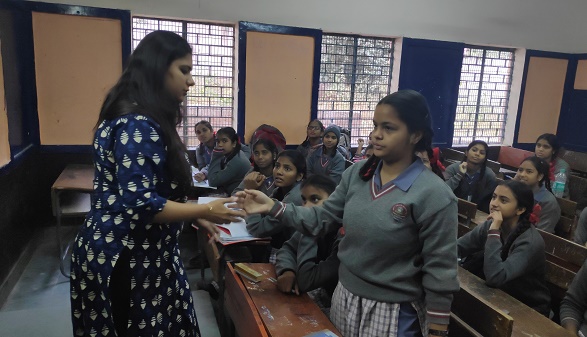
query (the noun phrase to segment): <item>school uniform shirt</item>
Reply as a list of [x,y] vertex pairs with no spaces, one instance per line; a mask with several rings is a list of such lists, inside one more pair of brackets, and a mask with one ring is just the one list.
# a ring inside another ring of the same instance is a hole
[[[188,280],[179,254],[178,239],[182,225],[178,223],[159,224],[153,222],[153,217],[162,210],[177,186],[168,175],[166,167],[167,153],[160,126],[150,118],[136,114],[128,114],[112,120],[103,121],[96,130],[93,144],[95,152],[93,156],[95,169],[94,188],[91,199],[92,207],[79,231],[73,246],[71,269],[71,310],[74,336],[115,336],[109,285],[114,268],[119,264],[130,273],[127,336],[200,336]],[[121,258],[123,251],[129,258]]]
[[480,176],[480,171],[478,171],[472,176],[467,173],[464,174],[460,172],[459,167],[461,163],[453,163],[445,169],[446,183],[453,191],[455,195],[459,198],[470,201],[476,204],[478,209],[487,213],[489,213],[489,203],[497,184],[495,173],[487,167],[483,177]]
[[[545,277],[546,268],[545,245],[543,240],[536,228],[532,226],[519,236],[515,240],[511,246],[509,253],[504,262],[501,257],[502,248],[508,238],[502,238],[499,230],[489,230],[492,220],[488,220],[460,238],[458,242],[458,252],[460,257],[464,258],[472,254],[482,251],[484,252],[483,263],[483,268],[486,284],[491,287],[500,288],[510,295],[548,317],[550,310],[550,293],[547,287]],[[513,228],[511,233],[515,233]]]
[[535,204],[540,205],[539,221],[535,224],[536,228],[541,229],[550,233],[554,233],[561,216],[561,210],[557,200],[555,196],[543,185],[538,191],[534,193]]
[[579,217],[577,226],[574,237],[574,242],[581,245],[585,245],[587,242],[587,208],[584,208]]
[[329,176],[337,183],[341,181],[342,174],[345,170],[345,160],[343,156],[339,152],[335,150],[335,155],[333,156],[323,154],[324,147],[321,146],[307,156],[307,172],[308,176],[315,174],[323,174]]
[[561,323],[566,320],[572,320],[576,321],[579,327],[579,331],[585,336],[587,336],[587,261],[586,261],[576,275],[568,289],[566,294],[561,303],[560,314]]
[[211,148],[206,145],[207,144],[201,143],[196,149],[195,153],[197,166],[200,171],[201,172],[207,175],[214,147]]
[[432,172],[426,168],[419,157],[394,180],[382,186],[380,177],[381,163],[371,180],[365,181],[358,174],[365,162],[356,163],[344,172],[341,182],[321,207],[293,207],[285,203],[277,203],[269,213],[306,235],[319,236],[333,230],[342,222],[345,233],[339,244],[339,281],[345,289],[362,298],[388,303],[425,302],[428,323],[448,324],[453,293],[458,291],[456,243],[457,231],[457,201],[450,189]]
[[[288,227],[279,220],[269,215],[264,215],[254,214],[256,215],[251,215],[246,218],[247,228],[248,232],[252,235],[259,238],[272,237],[271,246],[278,249],[281,248],[284,242],[290,239],[295,231],[292,227]],[[300,183],[296,183],[291,189],[283,198],[283,202],[290,203],[296,205],[302,205],[303,201],[301,197]],[[271,197],[276,197],[281,188],[277,187],[272,193]]]
[[[275,188],[273,175],[272,176],[266,177],[264,181],[259,190],[265,194],[265,195],[270,196]],[[242,182],[235,188],[231,194],[235,195],[234,194],[245,189],[244,179],[244,177]],[[249,174],[255,171],[253,166],[251,167],[249,171],[245,174],[245,177]]]
[[313,237],[305,235],[299,232],[295,232],[291,238],[285,242],[277,254],[276,269],[276,273],[278,276],[289,270],[295,273],[298,286],[301,292],[307,292],[319,288],[324,288],[331,297],[338,281],[338,269],[340,263],[337,256],[339,242],[342,237],[338,230],[330,232],[323,237]]
[[219,188],[230,196],[234,189],[240,184],[251,167],[251,164],[249,160],[249,156],[241,149],[241,151],[222,166],[225,156],[221,151],[214,151],[211,160],[208,173],[208,181],[210,186]]
[[[557,173],[558,173],[563,169],[565,169],[565,172],[567,176],[567,180],[565,183],[565,187],[563,195],[564,199],[569,197],[569,180],[568,178],[571,173],[570,165],[564,160],[558,157],[554,159],[555,163],[554,164],[554,170],[553,174],[555,177]],[[551,181],[551,186],[553,186],[554,182],[554,180]]]

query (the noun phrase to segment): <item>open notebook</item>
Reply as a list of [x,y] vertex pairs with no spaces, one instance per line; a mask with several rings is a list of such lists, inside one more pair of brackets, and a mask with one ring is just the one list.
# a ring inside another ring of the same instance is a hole
[[[240,221],[228,224],[216,225],[220,230],[220,239],[223,244],[228,244],[246,241],[265,240],[263,239],[254,237],[250,235],[246,228],[246,223],[244,219]],[[220,198],[208,197],[199,197],[198,200],[198,204],[204,204]]]
[[199,169],[194,167],[195,166],[191,166],[191,170],[193,185],[195,187],[205,188],[212,189],[216,189],[216,187],[213,187],[209,185],[208,180],[205,180],[201,182],[198,182],[197,180],[193,178],[195,174],[199,173],[200,171]]

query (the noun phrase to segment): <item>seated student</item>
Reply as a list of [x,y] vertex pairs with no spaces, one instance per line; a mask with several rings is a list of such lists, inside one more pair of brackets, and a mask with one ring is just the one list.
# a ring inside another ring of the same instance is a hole
[[586,245],[587,247],[587,208],[584,208],[579,217],[573,241],[581,245]]
[[465,153],[465,157],[461,163],[455,163],[447,167],[445,172],[446,182],[457,197],[477,204],[477,208],[482,211],[488,213],[491,196],[496,185],[496,177],[494,173],[491,169],[486,169],[488,145],[484,141],[476,140],[469,144]]
[[543,160],[534,156],[523,160],[519,167],[514,179],[519,181],[530,187],[534,194],[535,206],[534,212],[538,217],[538,222],[534,225],[538,228],[554,234],[556,226],[560,219],[561,215],[561,210],[558,202],[552,192],[550,186],[550,182],[548,178],[548,164]]
[[561,303],[560,312],[560,316],[561,326],[570,331],[575,336],[579,336],[583,337],[587,336],[587,262],[586,260],[580,270],[578,271],[565,296]]
[[321,121],[316,119],[310,122],[307,127],[307,136],[304,142],[297,147],[297,150],[307,159],[308,155],[316,149],[319,148],[322,143],[322,139],[324,130],[324,127]]
[[531,222],[536,219],[532,212],[534,201],[533,194],[527,185],[515,180],[509,180],[496,187],[490,204],[491,210],[488,220],[476,227],[470,232],[458,239],[458,253],[460,258],[464,259],[463,267],[484,278],[488,286],[499,288],[547,317],[550,312],[550,294],[544,277],[546,266],[545,245],[543,239]]
[[249,159],[248,147],[241,145],[240,141],[236,132],[232,127],[225,127],[217,131],[217,146],[214,151],[212,157],[208,172],[208,181],[210,186],[217,187],[222,191],[230,195],[233,191],[241,182],[251,167]]
[[369,159],[373,154],[373,145],[371,144],[369,144],[364,150],[362,154],[359,153],[357,149],[357,153],[353,158],[353,162],[355,163],[360,161],[363,160]]
[[342,175],[345,169],[345,160],[342,154],[337,149],[338,141],[340,137],[340,128],[335,125],[330,125],[324,130],[323,145],[312,152],[307,158],[308,175],[319,174],[329,175],[336,183],[340,182]]
[[[322,237],[313,237],[304,235],[296,231],[291,238],[287,240],[277,254],[276,259],[277,288],[282,292],[298,294],[315,290],[313,298],[324,306],[323,310],[330,307],[330,301],[338,280],[338,273],[339,261],[337,257],[338,249],[338,244],[340,240],[339,229],[335,229]],[[309,177],[301,183],[301,193],[304,207],[320,206],[336,188],[336,184],[330,177],[318,174]]]
[[196,162],[197,166],[200,171],[194,177],[195,180],[199,182],[206,180],[210,162],[214,148],[216,144],[216,136],[210,123],[204,119],[195,124],[195,131],[197,138],[200,143],[196,149]]
[[278,154],[278,151],[275,143],[270,140],[261,138],[257,140],[253,146],[253,166],[246,175],[242,182],[234,189],[233,194],[246,189],[254,189],[262,191],[267,195],[271,195],[275,187],[273,176],[273,172],[274,164]]
[[416,150],[415,155],[421,159],[424,165],[442,179],[444,180],[444,177],[442,172],[435,161],[432,161],[431,158],[433,158],[433,151],[432,149],[428,149],[424,151],[417,151]]
[[[549,165],[549,173],[548,177],[552,185],[555,179],[555,175],[563,169],[566,171],[567,178],[570,174],[570,168],[569,164],[558,156],[561,146],[556,135],[547,133],[545,133],[538,137],[535,148],[535,152],[536,156],[546,161]],[[569,195],[569,191],[568,180],[565,184],[565,189],[563,197],[567,198]]]
[[[306,175],[306,161],[302,154],[296,150],[285,150],[279,154],[275,163],[273,171],[274,183],[276,187],[272,193],[271,197],[277,200],[298,205],[303,204],[300,192],[300,183]],[[256,214],[246,217],[247,229],[251,235],[261,238],[268,237],[272,238],[271,243],[272,249],[269,261],[274,263],[277,249],[281,248],[284,242],[291,238],[295,230],[280,223],[280,221],[268,215],[260,215]]]

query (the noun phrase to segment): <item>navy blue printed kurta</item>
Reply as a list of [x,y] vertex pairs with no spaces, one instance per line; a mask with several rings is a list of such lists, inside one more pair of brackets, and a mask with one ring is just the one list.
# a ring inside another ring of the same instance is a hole
[[102,122],[96,131],[93,145],[95,167],[94,192],[92,196],[92,208],[75,240],[72,258],[71,275],[71,304],[74,336],[116,336],[109,296],[109,286],[110,276],[121,252],[125,249],[129,250],[131,275],[128,332],[128,336],[200,336],[188,282],[179,254],[178,243],[180,224],[152,224],[153,216],[162,209],[176,186],[168,177],[165,170],[166,150],[159,125],[143,115],[129,114],[115,119]]

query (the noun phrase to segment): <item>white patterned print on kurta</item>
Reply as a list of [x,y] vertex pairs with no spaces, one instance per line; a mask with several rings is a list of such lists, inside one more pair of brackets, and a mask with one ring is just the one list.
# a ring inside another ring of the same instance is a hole
[[112,314],[111,304],[108,297],[110,276],[122,251],[128,249],[130,253],[129,267],[131,271],[128,336],[200,336],[188,281],[179,255],[178,240],[180,224],[151,224],[153,216],[161,210],[177,185],[171,182],[165,171],[166,152],[159,126],[149,118],[139,115],[128,115],[116,119],[102,122],[96,132],[93,144],[95,168],[94,191],[92,198],[92,208],[76,238],[72,256],[71,277],[71,307],[74,336],[116,336]]

